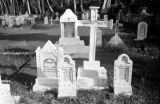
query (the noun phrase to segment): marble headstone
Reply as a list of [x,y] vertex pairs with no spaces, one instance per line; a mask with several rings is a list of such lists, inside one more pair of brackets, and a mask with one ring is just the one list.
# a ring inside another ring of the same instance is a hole
[[44,19],[44,24],[49,24],[49,20],[47,16],[45,16]]
[[76,76],[75,63],[69,55],[64,55],[64,56],[60,62],[58,66],[58,81],[59,85],[58,90],[58,96],[59,98],[64,97],[76,97]]
[[11,96],[10,89],[10,85],[8,84],[2,84],[1,81],[1,74],[0,77],[0,104],[15,104],[13,97]]
[[58,47],[58,48],[54,46],[50,40],[43,46],[42,50],[39,46],[36,50],[36,54],[37,70],[37,76],[35,85],[33,87],[33,91],[39,91],[43,92],[47,90],[50,90],[54,88],[58,88],[58,72],[57,65],[59,61],[59,60],[63,55],[63,49],[60,47]]
[[128,55],[124,54],[122,54],[117,57],[119,58],[114,61],[114,80],[113,84],[114,90],[114,94],[117,95],[123,93],[127,95],[132,95],[132,88],[131,84],[132,76],[132,71],[133,63],[131,59],[130,59]]

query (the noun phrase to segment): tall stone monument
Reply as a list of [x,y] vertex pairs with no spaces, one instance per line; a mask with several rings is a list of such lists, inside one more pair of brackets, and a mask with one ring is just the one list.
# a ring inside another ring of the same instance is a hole
[[64,14],[60,17],[61,34],[61,37],[60,37],[58,45],[60,45],[64,50],[64,54],[71,55],[73,59],[74,58],[88,58],[89,51],[89,47],[87,46],[85,46],[85,44],[83,40],[80,40],[80,37],[78,35],[78,29],[77,31],[78,27],[77,16],[70,10],[72,9],[67,9]]
[[100,66],[100,61],[96,61],[95,59],[96,47],[96,33],[97,27],[102,27],[106,26],[107,28],[107,24],[104,25],[102,24],[107,22],[103,21],[105,22],[101,22],[97,21],[97,14],[96,16],[99,7],[90,7],[91,11],[91,21],[87,23],[89,24],[84,24],[85,21],[80,21],[81,25],[85,26],[89,26],[90,28],[90,44],[89,57],[89,61],[85,61],[83,62],[84,66],[83,67],[79,67],[78,69],[77,84],[77,88],[80,89],[100,89],[107,88],[108,86],[107,70],[103,67]]

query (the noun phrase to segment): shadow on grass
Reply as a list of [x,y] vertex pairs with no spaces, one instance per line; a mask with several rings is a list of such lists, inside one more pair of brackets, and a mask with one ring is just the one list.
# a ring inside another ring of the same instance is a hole
[[58,41],[60,36],[55,35],[57,36],[53,35],[55,36],[51,35],[53,36],[45,34],[40,33],[42,34],[38,33],[34,33],[32,34],[21,34],[15,35],[17,34],[13,35],[6,35],[0,34],[0,40],[7,40],[20,41],[24,40],[29,41],[39,41],[37,40],[41,41],[45,41],[50,40],[53,42]]

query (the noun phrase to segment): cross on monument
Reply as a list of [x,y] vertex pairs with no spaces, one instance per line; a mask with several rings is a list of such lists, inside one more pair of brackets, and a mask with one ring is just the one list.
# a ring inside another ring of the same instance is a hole
[[[113,28],[108,26],[106,21],[97,21],[98,11],[99,7],[91,6],[89,7],[91,11],[91,20],[78,20],[78,26],[85,26],[90,27],[90,42],[89,57],[89,62],[95,62],[95,58],[96,46],[96,33],[97,27],[100,27]],[[98,63],[100,64],[99,61]],[[84,66],[85,68],[85,65]]]

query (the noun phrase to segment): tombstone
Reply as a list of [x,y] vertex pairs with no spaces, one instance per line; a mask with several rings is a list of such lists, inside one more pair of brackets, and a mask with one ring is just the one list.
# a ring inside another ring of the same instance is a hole
[[58,98],[65,97],[76,97],[76,76],[75,63],[69,55],[64,55],[64,56],[58,66],[58,85],[59,83],[58,92]]
[[51,17],[50,21],[50,25],[53,25],[53,18]]
[[45,16],[44,19],[44,23],[45,25],[48,24],[48,20],[49,21],[47,16]]
[[118,56],[118,60],[117,58],[114,62],[114,82],[113,80],[114,94],[117,95],[123,93],[127,95],[132,95],[132,88],[131,84],[132,76],[132,70],[133,64],[132,60],[130,60],[129,56],[125,54],[120,54],[122,55]]
[[104,15],[104,21],[108,21],[108,15]]
[[125,45],[121,38],[120,38],[118,34],[119,20],[116,20],[115,33],[115,35],[111,38],[109,42],[108,42],[111,47],[118,47],[123,44],[124,45]]
[[58,22],[60,21],[59,17],[59,13],[57,11],[55,14],[56,16],[55,21],[59,21]]
[[107,23],[107,24],[109,28],[109,29],[113,29],[113,19],[110,19]]
[[60,17],[61,35],[60,40],[59,38],[59,43],[58,45],[62,46],[64,49],[65,54],[72,55],[72,59],[73,57],[80,58],[87,58],[89,53],[89,47],[87,46],[85,46],[84,41],[79,39],[78,33],[77,16],[70,10],[72,9],[67,9],[64,14]]
[[82,13],[82,20],[89,20],[89,11],[86,11]]
[[1,22],[2,26],[5,26],[6,24],[5,20],[2,20]]
[[96,41],[95,43],[96,37],[95,39],[96,31],[97,27],[95,27],[94,24],[91,28],[90,33],[90,46],[89,61],[84,61],[83,64],[84,66],[83,67],[79,67],[78,69],[77,84],[77,88],[80,89],[99,89],[97,90],[101,89],[108,88],[108,87],[107,70],[103,67],[100,66],[100,61],[95,61],[95,51]]
[[97,27],[96,34],[96,46],[98,47],[102,47],[102,31],[98,28]]
[[35,23],[35,17],[33,17],[35,16],[31,17],[31,24],[34,25]]
[[58,88],[58,72],[57,65],[59,61],[59,60],[63,55],[63,49],[61,47],[57,48],[53,45],[51,41],[47,41],[47,43],[43,46],[42,50],[39,46],[36,50],[36,54],[37,70],[37,76],[35,84],[33,87],[33,91],[39,91],[43,92],[47,90],[50,90],[54,88]]
[[0,104],[15,104],[10,92],[10,85],[8,84],[2,84],[1,79],[1,74],[0,77]]
[[9,15],[8,22],[8,27],[13,27],[14,23],[14,19],[10,16]]
[[138,28],[137,35],[137,39],[135,40],[143,40],[147,38],[147,34],[148,24],[145,22],[141,22],[139,23],[138,24]]

